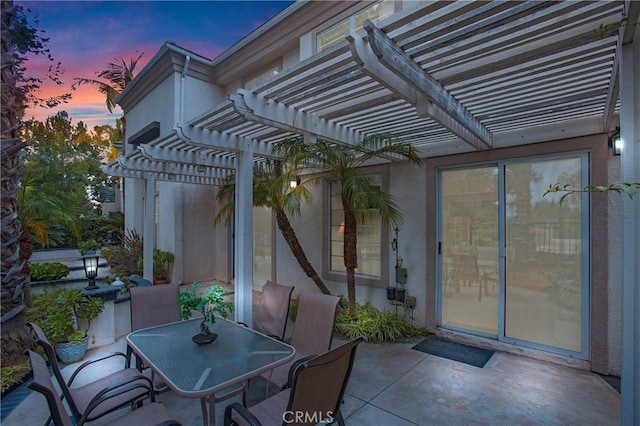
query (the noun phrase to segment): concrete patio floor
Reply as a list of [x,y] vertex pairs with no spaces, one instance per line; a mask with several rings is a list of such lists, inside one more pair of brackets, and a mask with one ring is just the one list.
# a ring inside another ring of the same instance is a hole
[[[497,351],[482,369],[410,349],[418,340],[399,343],[378,344],[362,343],[359,347],[342,409],[347,425],[555,425],[620,425],[621,398],[619,394],[597,374]],[[34,392],[30,395],[2,422],[3,426],[43,425],[49,413],[43,396]],[[202,422],[199,400],[184,399],[168,391],[157,396],[157,400],[163,402],[175,417],[186,426],[201,426]],[[102,352],[125,351],[125,340],[120,338],[115,344],[95,350],[85,356],[85,360]],[[252,385],[251,399],[264,394],[263,382],[255,381]],[[230,400],[217,404],[217,424],[221,426],[224,407]],[[99,425],[124,413],[119,411],[89,424]],[[110,364],[96,374],[103,374],[108,368],[117,368],[120,364]],[[76,365],[69,365],[64,370],[67,376]],[[342,341],[334,338],[334,345]],[[90,376],[81,380],[92,380]]]

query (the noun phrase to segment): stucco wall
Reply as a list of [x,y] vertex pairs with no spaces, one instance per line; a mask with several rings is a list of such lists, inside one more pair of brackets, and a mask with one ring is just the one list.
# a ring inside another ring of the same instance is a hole
[[[622,223],[622,198],[627,196],[622,194],[609,194],[608,199],[608,248],[609,258],[608,303],[609,319],[608,324],[609,374],[621,375],[622,321]],[[608,182],[614,182],[620,180],[620,157],[610,157],[608,163],[609,170]]]
[[[425,178],[424,169],[399,163],[389,167],[389,191],[393,193],[396,201],[404,216],[404,224],[399,231],[398,240],[399,256],[403,257],[403,267],[408,268],[408,281],[406,286],[408,295],[416,297],[418,303],[415,311],[416,325],[424,326],[425,310],[425,281],[426,277],[424,257],[425,241],[425,223],[423,214],[426,201],[424,195],[415,195],[425,193]],[[323,235],[326,230],[324,196],[325,186],[320,183],[309,187],[312,194],[312,204],[302,204],[300,218],[290,220],[309,260],[331,291],[338,295],[346,295],[346,283],[328,280],[323,274]],[[277,256],[275,278],[279,283],[296,286],[294,293],[297,294],[305,290],[317,291],[315,284],[304,274],[278,230],[276,237]],[[356,286],[356,299],[360,303],[368,302],[379,308],[395,311],[396,307],[388,302],[386,295],[386,285],[395,286],[395,254],[389,247],[385,247],[388,258],[388,281],[383,288],[361,285]],[[393,230],[388,230],[390,242],[395,235]],[[404,309],[399,307],[399,313],[403,313]],[[408,318],[412,312],[407,311]]]

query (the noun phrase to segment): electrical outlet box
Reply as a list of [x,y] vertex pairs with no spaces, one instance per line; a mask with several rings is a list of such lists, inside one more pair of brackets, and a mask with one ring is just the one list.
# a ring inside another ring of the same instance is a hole
[[402,284],[406,284],[407,282],[407,277],[408,273],[406,268],[397,268],[396,278],[396,282]]
[[407,298],[406,296],[405,306],[412,309],[415,308],[416,304],[416,298],[412,296],[408,296]]

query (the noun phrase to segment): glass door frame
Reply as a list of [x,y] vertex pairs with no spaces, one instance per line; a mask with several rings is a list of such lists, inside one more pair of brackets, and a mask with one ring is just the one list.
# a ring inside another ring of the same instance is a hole
[[[506,165],[520,163],[576,158],[580,159],[582,188],[591,182],[591,157],[589,151],[573,151],[564,153],[554,153],[521,157],[510,159],[436,167],[435,197],[436,203],[436,248],[435,252],[436,304],[436,326],[446,329],[497,340],[501,342],[532,348],[585,360],[590,359],[591,343],[591,296],[592,292],[591,229],[591,198],[589,192],[580,194],[581,222],[581,290],[581,343],[582,351],[578,352],[505,336],[506,271],[506,208],[505,175]],[[461,170],[493,166],[497,168],[498,187],[498,314],[497,335],[443,324],[442,317],[443,275],[441,256],[442,257],[443,224],[442,217],[442,172],[449,170]]]

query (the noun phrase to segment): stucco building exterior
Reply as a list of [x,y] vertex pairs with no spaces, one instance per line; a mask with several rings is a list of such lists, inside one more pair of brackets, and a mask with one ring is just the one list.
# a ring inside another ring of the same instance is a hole
[[[364,170],[398,202],[405,220],[398,232],[379,226],[362,233],[357,298],[382,308],[395,310],[420,327],[455,338],[623,377],[624,419],[638,421],[639,251],[639,199],[613,193],[578,193],[559,201],[562,194],[544,194],[550,184],[567,184],[574,188],[617,181],[638,182],[640,157],[638,3],[626,1],[576,2],[424,2],[385,0],[378,2],[297,2],[214,60],[167,42],[117,100],[127,116],[124,154],[104,170],[123,179],[126,226],[143,232],[146,258],[155,246],[176,253],[172,281],[182,282],[215,280],[235,283],[238,319],[249,323],[251,290],[269,279],[296,287],[296,293],[316,288],[291,255],[268,210],[252,208],[251,181],[253,164],[275,156],[270,146],[282,138],[299,135],[309,144],[320,139],[343,145],[355,144],[365,136],[390,132],[397,140],[413,144],[425,162],[421,168],[390,157],[372,163]],[[339,258],[340,224],[329,179],[309,187],[314,201],[302,206],[301,217],[292,223],[311,263],[335,294],[347,294]],[[212,224],[221,207],[216,201],[217,188],[228,174],[236,175],[236,216],[230,227]],[[414,308],[388,301],[388,287],[404,289]],[[614,150],[614,140],[625,141],[620,156]]]

